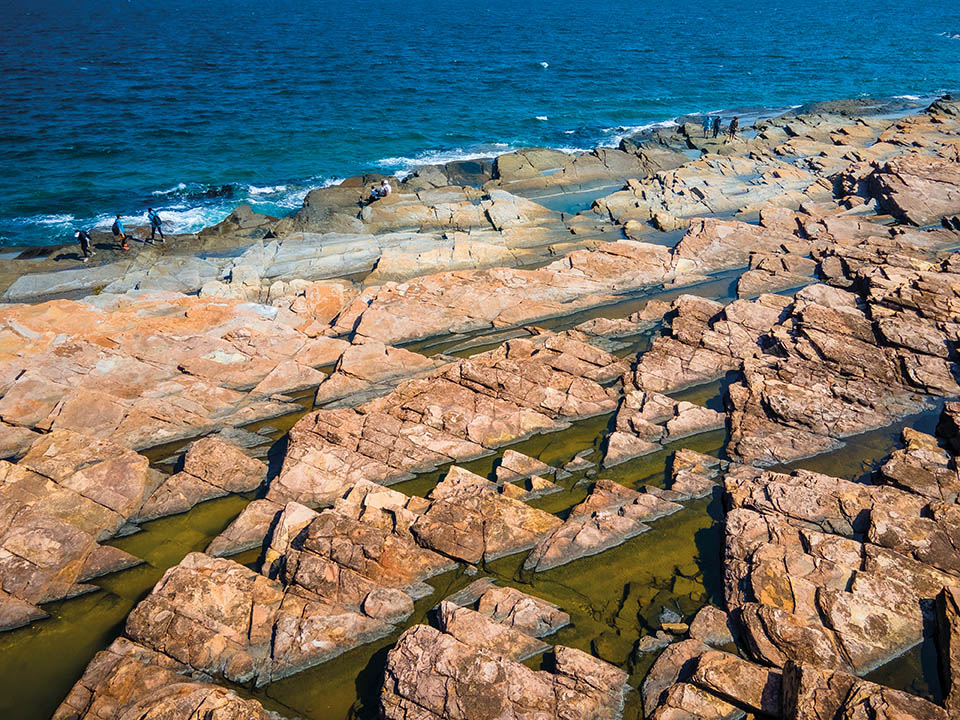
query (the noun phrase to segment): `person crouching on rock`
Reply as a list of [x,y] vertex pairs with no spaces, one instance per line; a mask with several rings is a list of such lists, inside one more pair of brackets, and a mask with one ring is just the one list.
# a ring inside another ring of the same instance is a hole
[[738,131],[739,125],[738,117],[734,116],[730,123],[729,128],[729,137],[731,140],[735,138]]
[[392,187],[391,186],[386,179],[383,179],[378,190],[379,196],[382,197],[386,197],[390,195],[392,191]]
[[123,223],[119,214],[118,213],[112,227],[112,232],[115,237],[117,237],[120,243],[120,249],[126,251],[130,249],[127,241],[127,237],[125,233]]
[[91,239],[88,233],[82,229],[77,229],[75,233],[75,237],[79,243],[83,254],[83,262],[86,263],[90,257],[96,254],[90,248]]
[[378,189],[375,185],[371,187],[370,192],[368,198],[368,205],[374,202],[381,197]]
[[152,208],[148,208],[147,216],[151,227],[151,234],[150,238],[151,242],[154,242],[156,233],[159,232],[160,236],[160,242],[165,242],[165,240],[161,225],[162,221],[157,211],[153,210]]

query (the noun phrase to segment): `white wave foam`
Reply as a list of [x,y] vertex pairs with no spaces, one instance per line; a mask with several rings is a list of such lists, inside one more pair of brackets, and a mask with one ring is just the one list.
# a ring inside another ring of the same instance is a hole
[[546,61],[542,61],[539,63],[542,68],[546,69],[549,67],[549,63],[546,62]]
[[75,221],[75,217],[71,214],[43,214],[39,215],[13,218],[11,222],[16,224],[27,225],[52,226],[68,225]]
[[260,186],[248,185],[248,191],[250,195],[259,195],[276,194],[284,192],[287,190],[287,185]]
[[[168,234],[184,234],[197,232],[205,227],[219,223],[231,213],[232,207],[219,206],[195,207],[180,205],[169,206],[156,208],[163,222],[163,231]],[[146,213],[134,215],[121,215],[121,219],[128,233],[136,227],[148,225]],[[101,214],[89,221],[89,225],[99,230],[107,230],[111,227],[116,216],[111,214]]]
[[505,143],[493,143],[488,146],[490,150],[477,149],[473,150],[466,150],[459,148],[443,151],[424,152],[411,157],[405,156],[383,158],[374,163],[379,167],[396,172],[398,178],[402,179],[409,175],[418,167],[426,165],[442,165],[448,163],[490,158],[500,154],[513,151],[517,148]]
[[157,190],[152,192],[151,195],[156,196],[174,195],[185,190],[187,186],[185,183],[182,182],[170,188],[163,190]]
[[539,121],[546,121],[548,120],[548,116],[536,116],[536,118],[535,119]]
[[608,128],[603,128],[602,132],[611,134],[609,140],[611,146],[617,146],[625,138],[630,137],[645,131],[661,128],[666,128],[677,127],[679,123],[675,119],[652,122],[639,125],[629,126],[620,126]]

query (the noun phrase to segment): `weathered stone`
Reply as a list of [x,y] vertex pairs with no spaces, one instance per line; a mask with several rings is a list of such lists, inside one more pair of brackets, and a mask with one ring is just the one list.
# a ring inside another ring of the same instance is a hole
[[662,697],[660,703],[649,716],[653,720],[738,720],[745,715],[739,708],[689,683],[681,682],[670,687]]
[[520,630],[534,637],[543,637],[551,634],[570,623],[570,616],[554,604],[512,588],[490,588],[481,595],[477,604],[477,611],[490,617],[497,622]]
[[474,564],[483,560],[488,561],[534,547],[540,540],[563,523],[556,517],[499,494],[494,483],[454,466],[444,480],[433,489],[428,497],[433,501],[428,510],[416,520],[411,529],[418,542],[448,556]]
[[323,662],[349,649],[386,635],[393,626],[342,607],[284,592],[282,586],[230,560],[211,558],[194,552],[165,574],[149,596],[132,611],[126,622],[126,632],[132,639],[205,673],[222,675],[231,681],[264,684]]
[[192,677],[189,666],[120,637],[106,649],[97,654],[53,716],[54,720],[106,720],[110,718],[181,718],[185,720],[282,720],[281,716],[265,709],[255,700],[238,696],[234,691],[208,683],[204,676]]
[[547,650],[550,646],[513,626],[501,624],[484,614],[443,601],[439,606],[438,617],[439,629],[471,647],[493,653],[509,660],[522,661]]
[[380,714],[389,720],[416,717],[426,720],[469,720],[501,716],[523,718],[547,717],[568,720],[586,717],[608,720],[621,717],[627,674],[579,651],[561,647],[556,647],[556,673],[536,672],[520,664],[484,650],[472,648],[449,635],[425,626],[415,626],[405,632],[388,655],[380,701]]
[[[303,517],[288,531],[280,520],[274,533],[285,533],[290,540],[286,547],[278,541],[271,541],[271,548],[266,555],[263,572],[273,575],[279,572],[286,586],[296,585],[326,601],[349,609],[359,609],[368,594],[378,588],[392,588],[400,590],[415,598],[431,594],[432,588],[424,585],[423,580],[455,567],[454,562],[416,544],[409,536],[388,531],[347,517],[333,510],[326,510],[304,524],[309,517],[307,509],[300,506]],[[286,513],[296,504],[288,504]],[[275,552],[277,559],[270,563]]]
[[536,459],[527,456],[510,449],[506,449],[502,457],[501,462],[497,469],[496,474],[498,483],[509,482],[537,475],[551,475],[555,469]]
[[945,588],[937,595],[936,602],[937,641],[940,674],[945,695],[943,703],[949,713],[954,716],[960,713],[960,592],[952,588]]
[[679,511],[682,506],[647,493],[638,493],[609,480],[599,480],[590,495],[581,503],[572,509],[567,519],[542,540],[524,562],[524,567],[541,571],[587,556],[599,553],[617,545],[649,529],[645,523]]
[[268,500],[260,499],[249,503],[224,531],[211,541],[205,551],[209,556],[222,557],[232,555],[262,546],[270,528],[283,506]]
[[144,504],[137,515],[138,520],[146,520],[186,511],[201,502],[233,493],[248,492],[257,489],[266,478],[267,468],[264,463],[248,456],[237,448],[217,438],[209,437],[195,441],[186,453],[182,470],[164,481]]
[[803,662],[790,662],[783,669],[783,717],[789,720],[852,720],[863,717],[912,718],[919,720],[947,720],[949,714],[941,708],[927,701],[900,691],[874,684],[843,672],[827,670]]
[[688,678],[695,668],[696,658],[708,651],[709,647],[697,640],[690,639],[670,645],[660,654],[648,673],[642,685],[642,690],[644,714],[649,716],[661,702],[662,698],[671,686]]
[[778,671],[755,665],[732,654],[718,651],[709,651],[699,656],[689,681],[702,689],[759,713],[774,716],[779,714],[781,706],[781,675]]
[[713,647],[722,647],[733,643],[734,639],[730,627],[730,622],[727,614],[712,605],[706,605],[698,612],[690,624],[690,637]]
[[956,160],[947,160],[916,155],[907,155],[891,160],[878,169],[871,178],[872,188],[882,207],[892,214],[916,225],[925,225],[938,222],[942,216],[956,214],[960,207],[960,167]]

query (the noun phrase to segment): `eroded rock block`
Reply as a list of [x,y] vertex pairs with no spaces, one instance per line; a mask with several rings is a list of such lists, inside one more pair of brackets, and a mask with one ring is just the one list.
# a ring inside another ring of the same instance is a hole
[[680,510],[683,506],[648,493],[639,493],[608,480],[600,479],[588,497],[571,511],[566,521],[540,542],[523,564],[525,568],[543,571],[585,556],[593,555],[620,544],[650,528],[646,523]]
[[426,626],[418,625],[406,631],[388,655],[380,702],[381,716],[390,720],[399,720],[415,717],[425,720],[470,720],[493,717],[595,718],[599,720],[612,720],[621,716],[627,677],[625,673],[582,652],[562,647],[556,647],[556,673],[534,671],[522,665],[485,650],[472,647],[447,634]]
[[192,672],[190,667],[167,656],[119,637],[106,649],[97,654],[90,663],[84,673],[53,715],[54,720],[107,720],[111,718],[173,717],[192,720],[284,720],[279,714],[264,709],[257,700],[239,697],[234,691],[210,683],[206,676]]

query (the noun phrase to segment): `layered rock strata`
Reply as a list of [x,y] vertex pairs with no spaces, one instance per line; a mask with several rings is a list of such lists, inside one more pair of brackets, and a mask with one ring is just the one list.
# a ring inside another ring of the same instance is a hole
[[[548,650],[550,646],[534,638],[533,631],[540,623],[516,622],[519,603],[556,616],[556,608],[550,609],[537,599],[514,591],[508,598],[499,590],[487,590],[480,598],[480,612],[445,601],[439,608],[438,629],[420,624],[406,631],[388,655],[380,699],[381,716],[388,719],[419,717],[426,719],[508,716],[519,718],[620,718],[628,681],[624,672],[576,649],[560,646],[553,648],[553,671],[535,671],[517,662],[523,657]],[[511,608],[506,614],[484,613],[485,601],[493,593],[498,593],[493,605],[498,608],[505,599]]]
[[320,410],[305,417],[290,431],[290,443],[281,474],[271,484],[266,498],[281,503],[291,498],[312,506],[330,504],[355,482],[364,479],[387,484],[412,477],[411,473],[481,456],[498,446],[537,432],[559,429],[567,421],[608,412],[616,406],[617,389],[599,384],[617,377],[624,368],[618,359],[591,345],[574,331],[560,334],[512,340],[491,351],[458,362],[426,378],[402,383],[392,393],[354,409]]

